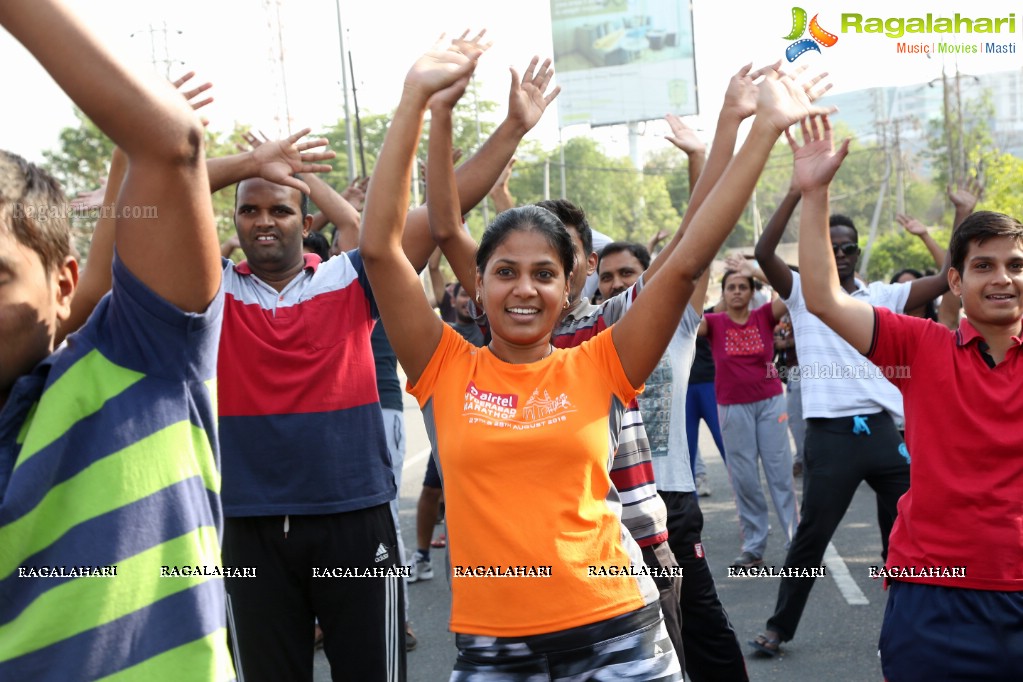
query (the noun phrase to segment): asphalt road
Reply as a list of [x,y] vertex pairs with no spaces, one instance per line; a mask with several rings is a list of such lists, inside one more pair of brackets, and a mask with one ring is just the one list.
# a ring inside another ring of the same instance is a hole
[[[740,550],[738,523],[727,474],[708,431],[703,426],[699,442],[707,467],[713,495],[700,500],[705,519],[703,541],[720,595],[745,653],[751,681],[798,682],[802,681],[875,682],[882,679],[877,650],[877,640],[886,597],[879,581],[869,577],[869,566],[880,564],[881,543],[877,527],[873,492],[863,483],[832,542],[840,561],[831,555],[824,560],[829,576],[817,580],[795,639],[783,646],[783,654],[771,660],[752,654],[746,642],[762,630],[773,610],[777,593],[777,578],[729,578],[726,565]],[[444,550],[433,550],[434,579],[409,585],[410,620],[419,644],[408,656],[408,682],[445,682],[448,678],[456,655],[453,635],[446,629],[451,598],[443,570]],[[403,535],[409,552],[414,548],[415,510],[428,456],[428,443],[420,414],[412,398],[406,395],[407,451],[401,486],[400,515]],[[764,563],[781,567],[786,553],[777,530],[770,537]],[[322,652],[316,652],[316,682],[330,681],[330,667]],[[847,568],[847,578],[841,578],[841,563]],[[779,526],[772,509],[772,524]]]

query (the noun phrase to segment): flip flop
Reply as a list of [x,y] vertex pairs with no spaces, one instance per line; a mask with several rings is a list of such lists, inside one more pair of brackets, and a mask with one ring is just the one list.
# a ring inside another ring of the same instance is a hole
[[446,547],[446,538],[445,534],[440,534],[437,538],[431,542],[431,547],[436,548],[442,548]]
[[753,640],[748,641],[748,644],[754,648],[757,653],[773,658],[780,653],[780,644],[781,642],[779,638],[768,638],[765,634],[760,634]]

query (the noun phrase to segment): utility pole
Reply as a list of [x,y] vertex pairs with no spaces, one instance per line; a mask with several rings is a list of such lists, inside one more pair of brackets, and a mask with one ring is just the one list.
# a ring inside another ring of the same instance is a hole
[[967,165],[968,163],[965,151],[965,143],[964,124],[961,93],[961,73],[958,66],[958,61],[956,58],[955,87],[956,104],[957,112],[958,138],[958,150],[960,165],[957,173],[958,177],[957,180],[964,180],[967,176]]
[[[893,117],[892,115],[896,108],[900,92],[897,87],[894,91],[892,104],[885,119],[878,119],[875,124],[878,125],[882,148],[884,152],[885,166],[871,221],[868,239],[860,264],[860,275],[865,281],[868,268],[872,247],[877,235],[877,231],[884,199],[888,191],[889,180],[891,175],[891,155],[888,146],[887,128]],[[877,99],[876,114],[879,118],[884,112],[884,90],[879,88],[876,92]]]
[[346,52],[344,42],[344,34],[341,21],[341,13],[340,0],[336,0],[337,20],[343,94],[343,101],[345,117],[346,142],[348,173],[349,183],[354,182],[356,178],[354,142],[352,123],[349,107],[348,88],[348,77],[346,63]]
[[[184,62],[172,59],[170,55],[169,37],[172,33],[179,36],[183,34],[182,30],[168,29],[166,21],[163,21],[159,28],[150,23],[147,29],[131,33],[128,37],[133,38],[143,32],[148,33],[150,40],[150,61],[155,71],[162,72],[167,79],[171,80],[171,67],[176,64],[183,64]],[[162,58],[157,58],[157,34],[161,35]]]
[[[478,84],[474,74],[471,78],[473,97],[475,125],[476,139],[476,149],[478,150],[482,145],[482,136],[479,112],[479,99]],[[484,225],[490,225],[488,201],[481,201],[481,205]]]
[[956,171],[959,165],[956,160],[954,138],[952,124],[949,83],[944,63],[943,62],[942,69],[943,100],[944,114],[944,121],[948,158],[948,170],[949,176],[947,181],[951,184],[955,184],[956,180]]

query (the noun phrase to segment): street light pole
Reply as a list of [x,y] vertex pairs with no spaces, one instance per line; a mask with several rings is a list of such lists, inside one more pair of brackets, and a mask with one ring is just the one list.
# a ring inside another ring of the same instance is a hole
[[340,52],[345,122],[349,182],[353,182],[356,178],[355,153],[354,147],[352,121],[349,108],[348,89],[348,70],[346,66],[346,52],[344,44],[344,33],[342,28],[340,0],[336,0],[336,5],[339,43]]

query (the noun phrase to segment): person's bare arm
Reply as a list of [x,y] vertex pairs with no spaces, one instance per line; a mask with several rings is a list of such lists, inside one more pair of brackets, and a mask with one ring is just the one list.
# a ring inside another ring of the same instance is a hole
[[0,4],[0,23],[36,57],[45,69],[80,108],[128,157],[129,165],[118,201],[115,241],[120,260],[142,282],[168,302],[185,311],[204,311],[219,289],[222,271],[205,167],[202,123],[171,85],[156,78],[144,78],[126,69],[70,11],[54,0],[12,0]]
[[[710,154],[695,186],[691,191],[690,201],[679,229],[665,248],[654,259],[644,276],[645,281],[649,281],[672,253],[682,238],[686,229],[732,159],[738,128],[742,121],[755,113],[758,93],[753,81],[779,65],[775,64],[751,73],[751,65],[746,65],[730,79],[718,121]],[[667,117],[675,139],[681,139],[686,128],[677,117]],[[828,74],[824,73],[810,80],[806,87],[810,88],[816,85]],[[815,96],[822,96],[832,86],[825,84]]]
[[510,193],[509,184],[513,167],[517,160],[513,157],[504,168],[497,181],[489,192],[489,196],[493,202],[497,213],[500,213],[515,206],[514,199]]
[[[360,250],[383,323],[396,355],[411,383],[417,382],[440,342],[444,324],[429,305],[417,274],[402,248],[402,235],[408,209],[404,197],[408,196],[414,155],[428,101],[433,95],[450,87],[459,87],[459,82],[470,77],[480,50],[472,48],[472,41],[463,41],[444,51],[433,50],[421,57],[408,73],[400,102],[392,120],[369,186],[360,243]],[[430,180],[428,191],[452,196],[456,190],[444,184],[453,174],[453,170]],[[450,142],[441,156],[451,164]],[[434,132],[443,126],[433,121]]]
[[221,257],[230,259],[236,251],[241,248],[240,241],[237,233],[231,233],[221,244]]
[[305,182],[294,177],[298,173],[330,172],[331,166],[314,162],[335,158],[335,154],[332,150],[312,151],[329,143],[325,138],[301,140],[312,131],[306,128],[282,140],[263,141],[251,151],[208,159],[207,164],[210,180],[209,191],[214,192],[248,178],[261,177],[271,182],[295,188],[310,195],[310,188]]
[[445,283],[442,272],[440,268],[440,262],[443,254],[438,246],[431,256],[428,263],[428,272],[430,280],[430,286],[428,290],[428,299],[433,307],[439,308],[444,300],[445,290]]
[[335,238],[343,251],[351,250],[358,246],[361,217],[358,211],[350,204],[332,187],[319,177],[311,173],[302,173],[298,176],[307,183],[310,189],[310,197],[324,216],[327,222],[333,224],[339,232]]
[[[427,172],[427,207],[431,232],[435,234],[451,234],[464,232],[451,153],[453,129],[453,110],[468,83],[468,76],[452,86],[434,95],[429,102],[431,121],[428,145]],[[438,307],[443,300],[444,292],[443,280],[439,282],[439,266],[437,271],[431,270],[431,277]]]
[[771,302],[773,316],[776,321],[781,319],[788,311],[787,307],[782,298],[777,295]]
[[658,363],[694,292],[696,282],[707,268],[741,215],[778,136],[792,124],[810,114],[828,112],[824,108],[813,106],[811,96],[788,76],[782,76],[770,67],[762,71],[764,79],[757,87],[756,116],[749,135],[738,153],[693,216],[691,228],[687,230],[658,275],[645,286],[645,293],[637,297],[631,308],[611,330],[625,373],[634,386],[641,385]]
[[656,253],[657,247],[672,234],[670,231],[664,229],[660,229],[653,235],[652,235],[647,244],[647,251],[652,254]]
[[938,269],[943,268],[947,253],[936,241],[929,233],[927,226],[911,216],[903,214],[896,214],[896,221],[908,233],[921,239],[931,255]]
[[[905,309],[913,309],[933,300],[949,291],[948,274],[950,263],[946,253],[941,260],[941,269],[937,274],[917,279],[910,284],[910,291],[905,305]],[[972,179],[964,185],[960,184],[954,191],[950,186],[948,192],[949,197],[956,209],[954,218],[953,231],[974,211],[977,203],[983,191],[983,187],[978,180]]]
[[777,253],[777,248],[794,211],[802,196],[797,187],[790,185],[789,190],[767,223],[754,249],[754,255],[769,283],[782,298],[788,298],[791,293],[793,280],[791,269]]
[[960,322],[961,299],[956,297],[950,290],[943,295],[937,311],[938,322],[953,331],[957,330]]
[[[550,58],[537,68],[538,58],[534,57],[520,81],[517,71],[511,69],[511,84],[508,115],[477,152],[457,168],[456,175],[461,214],[466,214],[482,201],[512,157],[525,134],[535,126],[550,103],[560,93],[560,86],[547,92],[553,74]],[[469,282],[462,279],[468,263],[474,263],[476,243],[463,229],[452,235],[431,235],[426,206],[421,206],[409,213],[403,238],[403,248],[409,260],[418,271],[424,267],[435,245],[439,245],[459,280],[472,297],[475,289],[474,269]]]
[[71,304],[71,312],[69,318],[60,325],[55,338],[55,344],[61,343],[66,336],[81,328],[103,296],[112,288],[112,266],[116,225],[114,214],[123,179],[127,169],[128,159],[120,149],[115,147],[111,160],[111,164],[100,210],[100,215],[96,222],[90,244],[89,257],[81,276]]
[[814,117],[802,122],[803,144],[799,144],[793,136],[787,135],[794,154],[794,181],[802,191],[803,205],[800,222],[799,253],[802,296],[808,309],[861,353],[869,351],[874,331],[874,311],[871,305],[849,295],[842,289],[831,247],[829,223],[829,185],[848,152],[848,139],[836,150],[827,116],[818,119]]
[[726,269],[735,271],[740,273],[744,276],[751,277],[762,282],[769,283],[768,279],[763,271],[756,262],[744,256],[740,253],[733,253],[725,258]]
[[984,186],[979,178],[971,178],[965,183],[959,183],[954,189],[950,184],[947,188],[947,195],[955,209],[953,230],[957,228],[967,217],[973,213],[979,200],[983,197]]

